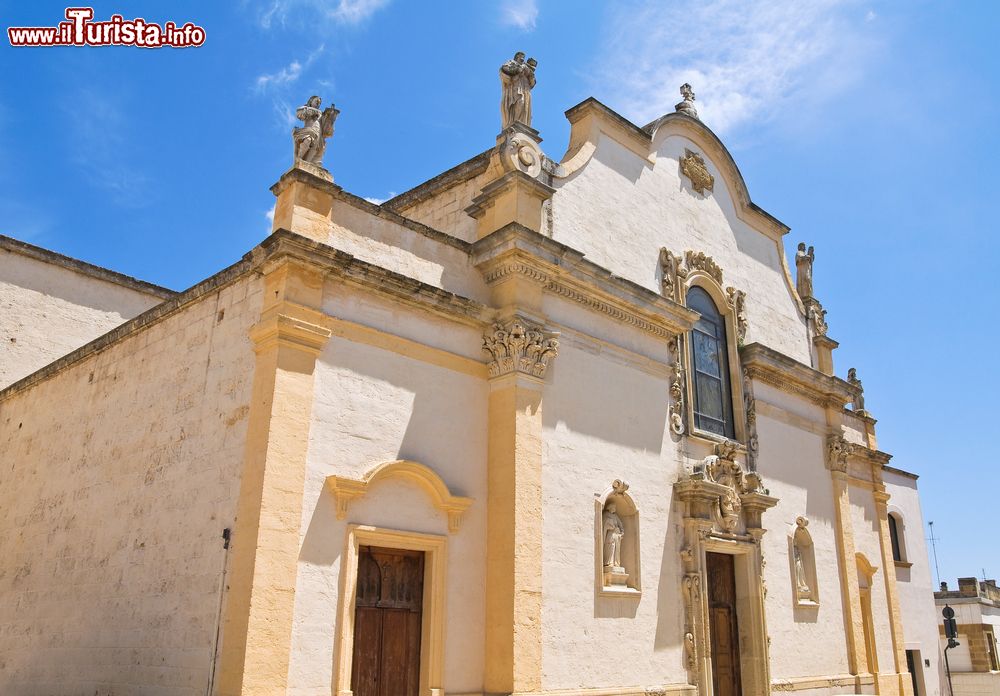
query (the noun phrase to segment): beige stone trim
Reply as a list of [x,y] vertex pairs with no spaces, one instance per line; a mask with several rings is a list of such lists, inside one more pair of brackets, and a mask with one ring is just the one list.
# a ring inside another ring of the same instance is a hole
[[565,689],[523,692],[515,692],[510,696],[667,696],[673,694],[684,694],[688,696],[695,696],[698,688],[689,684],[668,684],[663,686],[640,687],[577,689]]
[[354,342],[393,352],[402,356],[478,378],[487,379],[487,366],[481,361],[476,360],[387,332],[343,319],[330,317],[329,324],[333,336]]
[[383,480],[402,479],[418,485],[428,494],[435,508],[447,514],[450,533],[455,533],[459,530],[464,512],[472,505],[473,499],[453,495],[444,482],[432,469],[418,462],[407,460],[398,460],[379,465],[367,473],[359,480],[333,475],[326,478],[326,484],[336,498],[337,519],[345,519],[351,501],[364,496],[371,485]]
[[787,393],[797,395],[824,407],[834,406],[839,410],[853,398],[853,391],[850,385],[844,380],[823,373],[759,343],[753,343],[744,346],[740,351],[744,367],[748,370],[752,379],[760,381]]
[[[905,644],[897,584],[895,572],[886,571],[884,575],[884,583],[889,614],[890,629],[893,651],[895,673],[901,676],[908,673],[906,667]],[[888,569],[893,568],[894,564],[888,521],[888,502],[890,497],[882,483],[876,483],[873,492],[878,519],[880,548],[883,566]],[[912,680],[897,678],[899,693],[905,696],[913,696]]]
[[221,696],[253,695],[264,696],[286,691],[296,587],[309,424],[313,405],[315,360],[330,334],[318,307],[322,298],[323,276],[312,267],[287,260],[271,266],[264,278],[264,305],[259,323],[250,330],[256,356],[242,474],[233,535],[230,579],[225,602],[217,691]]
[[423,587],[419,690],[420,696],[444,696],[443,688],[445,641],[447,546],[447,537],[358,525],[349,525],[341,572],[340,605],[336,652],[334,693],[338,696],[352,696],[351,679],[353,655],[355,611],[359,548],[366,545],[425,552],[425,571]]
[[771,690],[775,692],[787,692],[826,688],[832,688],[862,686],[874,684],[874,675],[862,675],[842,674],[839,675],[803,677],[776,679],[771,682]]
[[840,575],[841,595],[843,603],[846,629],[845,634],[847,648],[849,668],[852,674],[857,675],[867,669],[867,663],[863,624],[861,613],[861,593],[857,575],[856,548],[854,537],[849,494],[850,480],[846,473],[837,469],[838,462],[830,462],[833,493],[836,512],[835,524]]

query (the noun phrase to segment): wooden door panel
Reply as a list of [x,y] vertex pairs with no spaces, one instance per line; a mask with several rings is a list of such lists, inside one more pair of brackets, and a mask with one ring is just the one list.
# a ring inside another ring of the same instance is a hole
[[382,620],[381,611],[375,608],[357,607],[355,619],[355,631],[351,687],[354,696],[379,696],[380,648],[382,640]]
[[355,623],[354,662],[352,669],[352,686],[355,696],[418,696],[424,559],[424,553],[372,547],[360,547],[359,554]]
[[710,639],[711,643],[714,696],[741,696],[740,661],[736,601],[734,560],[732,556],[723,554],[707,553],[707,571]]

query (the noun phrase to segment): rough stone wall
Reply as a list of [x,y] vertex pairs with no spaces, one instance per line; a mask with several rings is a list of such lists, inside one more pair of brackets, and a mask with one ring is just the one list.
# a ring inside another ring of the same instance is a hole
[[406,208],[401,208],[397,211],[404,216],[469,242],[475,242],[477,234],[477,221],[466,213],[465,209],[480,192],[483,186],[488,183],[492,174],[487,172],[445,189],[430,197]]
[[0,248],[0,389],[20,379],[159,303],[163,301],[162,297],[88,275],[59,264],[46,262],[5,248]]
[[0,694],[204,694],[208,685],[215,641],[224,555],[222,531],[232,525],[243,454],[254,355],[246,333],[260,312],[259,282],[245,278],[206,295],[169,316],[80,361],[23,392],[14,392],[0,403],[0,627]]

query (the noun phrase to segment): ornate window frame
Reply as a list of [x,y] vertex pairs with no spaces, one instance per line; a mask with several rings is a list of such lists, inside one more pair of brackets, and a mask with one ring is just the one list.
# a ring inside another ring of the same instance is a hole
[[[705,291],[715,304],[725,326],[731,407],[735,440],[747,446],[751,444],[752,434],[747,419],[745,376],[741,363],[739,349],[745,338],[747,328],[746,295],[743,291],[723,285],[723,271],[712,258],[701,252],[687,251],[682,259],[663,247],[660,252],[661,288],[665,296],[686,307],[687,292],[693,287],[698,287]],[[695,428],[693,395],[694,389],[692,341],[688,332],[671,340],[670,349],[674,356],[675,366],[671,389],[671,428],[676,435],[688,435],[714,444],[727,441],[731,438]]]
[[342,557],[339,618],[337,636],[334,693],[338,696],[352,696],[351,683],[353,660],[355,613],[359,552],[361,546],[375,546],[424,552],[425,556],[422,606],[419,690],[421,696],[443,696],[446,581],[447,567],[447,540],[445,536],[402,531],[363,525],[352,524],[348,526],[345,550]]

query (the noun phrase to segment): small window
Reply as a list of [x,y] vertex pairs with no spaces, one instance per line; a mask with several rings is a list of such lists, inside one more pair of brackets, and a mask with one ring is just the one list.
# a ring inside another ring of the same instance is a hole
[[691,333],[694,426],[698,429],[734,439],[734,433],[726,330],[724,318],[707,292],[700,287],[691,287],[687,293],[687,306],[701,314]]
[[894,514],[888,514],[888,520],[889,532],[891,541],[893,560],[901,563],[904,560],[902,556],[901,549],[897,518]]

